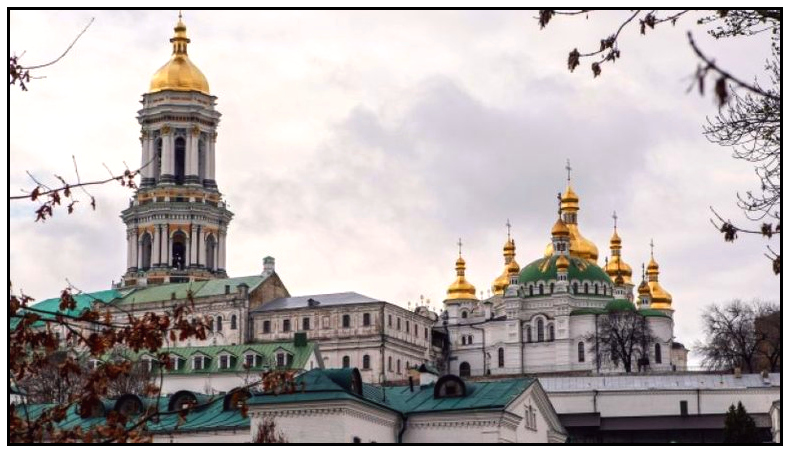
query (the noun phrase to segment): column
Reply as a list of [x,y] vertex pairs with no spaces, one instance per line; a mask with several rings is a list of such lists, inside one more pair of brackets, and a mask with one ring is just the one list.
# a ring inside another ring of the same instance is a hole
[[141,176],[141,186],[151,185],[153,182],[154,174],[156,166],[156,162],[153,160],[154,156],[153,147],[153,138],[151,132],[143,130],[141,137],[142,143]]
[[152,247],[152,267],[158,267],[161,262],[161,238],[160,240],[161,225],[154,225],[154,235]]
[[225,269],[225,245],[226,235],[224,231],[220,231],[218,235],[217,248],[215,255],[217,260],[217,268],[223,270]]
[[132,234],[130,230],[127,230],[127,270],[131,269],[132,265]]
[[202,182],[199,177],[198,166],[198,145],[200,130],[196,125],[191,129],[191,133],[187,136],[186,163],[186,179],[188,183],[200,184]]
[[168,223],[163,226],[163,230],[164,236],[163,245],[165,249],[164,255],[165,259],[166,267],[169,268],[172,266],[172,255],[171,257],[172,252],[170,232]]
[[136,240],[136,247],[137,251],[135,259],[137,269],[141,269],[142,267],[142,257],[143,253],[142,246],[142,241],[139,234],[138,233]]
[[174,183],[174,161],[173,138],[172,132],[170,126],[164,125],[161,130],[162,148],[162,175],[159,180],[163,182]]
[[197,264],[197,254],[198,248],[197,243],[198,239],[197,226],[193,224],[190,231],[190,241],[191,246],[189,250],[190,250],[188,254],[189,258],[189,266],[191,267]]
[[204,227],[199,227],[198,248],[199,248],[198,259],[198,265],[205,265],[206,261],[205,231]]
[[192,237],[190,233],[187,238],[184,245],[185,245],[184,256],[182,257],[182,261],[184,269],[188,268],[189,262],[189,258],[191,251],[191,241]]
[[137,228],[133,228],[131,234],[131,251],[132,255],[130,260],[132,269],[138,269],[138,235]]
[[215,177],[215,149],[217,134],[215,132],[210,135],[206,148],[205,165],[205,169],[206,173],[205,178],[209,182],[205,186],[215,188],[217,187]]

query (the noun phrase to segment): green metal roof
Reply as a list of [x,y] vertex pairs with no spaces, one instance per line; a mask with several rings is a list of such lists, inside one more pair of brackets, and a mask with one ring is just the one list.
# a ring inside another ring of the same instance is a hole
[[[252,367],[251,370],[259,370],[276,366],[276,351],[284,351],[293,355],[293,361],[290,367],[296,369],[304,369],[316,346],[316,342],[309,342],[304,346],[295,346],[293,342],[268,342],[237,345],[162,348],[157,353],[173,354],[185,359],[186,363],[178,370],[167,370],[166,374],[194,374],[233,373],[246,372],[245,364],[245,355],[248,351],[257,353],[263,357],[263,365],[259,367]],[[193,370],[191,359],[197,353],[211,358],[207,367],[199,370]],[[225,369],[218,368],[220,364],[219,357],[222,353],[228,353],[237,359],[234,365]],[[125,353],[128,359],[135,361],[145,356],[152,356],[150,352],[143,350],[136,353],[131,351]]]
[[403,414],[448,411],[460,411],[483,410],[502,408],[509,404],[536,380],[531,378],[521,378],[490,381],[466,382],[467,395],[463,397],[451,397],[434,399],[434,385],[416,386],[412,392],[408,386],[382,387],[363,383],[362,395],[353,394],[334,379],[337,370],[314,369],[297,378],[297,388],[301,388],[301,383],[304,382],[304,390],[291,394],[273,395],[269,394],[253,396],[247,404],[269,404],[316,401],[345,400],[349,399],[386,408]]
[[670,318],[672,317],[662,311],[653,309],[639,309],[638,313],[646,317],[661,317]]
[[[209,396],[205,395],[198,395],[200,400],[208,401],[186,415],[185,422],[179,426],[178,415],[174,414],[161,415],[158,423],[148,422],[146,428],[149,434],[194,431],[208,431],[242,429],[248,429],[250,425],[249,417],[242,417],[239,410],[223,410],[224,395]],[[76,406],[67,411],[67,417],[56,425],[61,429],[70,429],[80,426],[84,429],[106,422],[104,416],[87,418],[83,419],[76,411]],[[16,406],[16,411],[24,417],[25,410],[31,419],[39,418],[44,410],[54,407],[54,404],[31,404]],[[168,397],[159,398],[159,412],[167,412]],[[108,399],[106,406],[112,407],[115,401]],[[130,421],[131,425],[135,421]],[[202,398],[204,396],[209,399]]]
[[122,304],[135,304],[162,301],[167,301],[173,299],[186,299],[188,291],[192,291],[193,298],[197,298],[213,296],[225,294],[225,287],[229,285],[231,293],[236,293],[238,285],[245,283],[251,291],[256,288],[268,278],[260,275],[220,279],[196,282],[180,283],[170,283],[139,288],[118,302]]
[[[44,319],[54,320],[56,314],[61,313],[70,316],[79,316],[84,309],[89,309],[94,302],[107,303],[111,301],[122,297],[133,290],[119,290],[111,289],[107,290],[87,293],[74,294],[75,308],[61,311],[59,307],[61,301],[61,297],[47,299],[30,306],[40,311],[48,312],[52,314],[48,314],[36,313]],[[10,323],[12,330],[21,321],[17,318],[13,318]],[[43,326],[44,321],[39,321],[33,324],[34,327]]]
[[[550,256],[533,261],[522,269],[519,274],[518,282],[522,284],[527,284],[542,281],[556,280],[557,273],[556,262],[557,256]],[[609,285],[613,285],[611,279],[601,267],[584,259],[570,256],[569,258],[568,281],[579,280],[588,280],[594,282],[602,282]]]

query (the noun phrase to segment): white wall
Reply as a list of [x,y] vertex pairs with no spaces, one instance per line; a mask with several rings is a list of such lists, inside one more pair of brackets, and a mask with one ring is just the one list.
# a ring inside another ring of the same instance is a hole
[[158,434],[153,436],[153,443],[194,443],[198,444],[211,443],[249,443],[251,440],[249,429],[240,429],[236,430],[205,432],[176,432],[169,434]]

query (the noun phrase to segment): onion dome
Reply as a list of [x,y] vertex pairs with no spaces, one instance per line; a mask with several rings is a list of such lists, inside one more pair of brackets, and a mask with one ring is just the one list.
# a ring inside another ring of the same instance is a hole
[[651,252],[651,259],[647,268],[648,284],[650,291],[651,300],[650,309],[664,309],[671,310],[672,296],[666,290],[662,288],[658,281],[659,269],[657,262],[653,258]]
[[567,272],[568,269],[570,265],[570,261],[568,259],[565,255],[559,255],[556,261],[556,266],[558,270],[558,271]]
[[565,237],[570,237],[570,231],[567,225],[563,222],[561,218],[558,218],[551,230],[552,237],[556,236]]
[[463,258],[459,256],[458,260],[456,262],[456,267],[457,278],[450,286],[447,291],[447,297],[445,302],[456,300],[477,300],[475,287],[465,279],[465,262]]
[[618,274],[622,276],[623,282],[628,285],[633,285],[632,278],[632,270],[631,266],[624,262],[621,256],[622,242],[615,228],[615,230],[610,240],[611,257],[604,268],[606,272],[612,279],[616,279]]
[[515,275],[517,275],[521,269],[517,262],[516,262],[514,258],[507,266],[506,269],[508,277]]
[[512,238],[508,238],[503,248],[503,255],[505,259],[505,268],[500,276],[495,279],[491,288],[494,295],[503,295],[505,290],[510,283],[510,275],[514,272],[510,269],[514,266],[516,275],[520,269],[520,268],[515,261],[515,252],[516,248],[514,240]]
[[197,91],[209,95],[209,86],[206,78],[203,74],[189,59],[187,53],[187,45],[190,41],[186,33],[186,28],[179,13],[179,19],[174,29],[175,35],[169,40],[173,45],[173,52],[170,60],[155,73],[150,82],[149,94],[166,90],[183,91]]
[[[593,263],[597,263],[599,253],[596,245],[591,241],[583,237],[579,231],[576,217],[579,210],[579,197],[572,189],[569,182],[565,192],[560,198],[560,209],[565,223],[569,231],[570,244],[569,251],[571,255],[585,259]],[[549,243],[546,247],[544,253],[545,257],[551,256],[554,252],[553,243]]]

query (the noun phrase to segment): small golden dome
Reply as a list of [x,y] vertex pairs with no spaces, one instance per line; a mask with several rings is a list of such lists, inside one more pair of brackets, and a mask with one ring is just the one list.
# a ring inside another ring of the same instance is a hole
[[465,279],[465,262],[460,255],[456,263],[457,278],[450,286],[447,291],[447,297],[445,302],[453,300],[463,299],[468,300],[477,300],[475,287]]
[[562,220],[558,218],[551,230],[552,236],[557,236],[566,237],[570,236],[570,231],[568,227]]
[[[583,237],[580,233],[576,224],[571,223],[566,225],[570,232],[570,246],[569,250],[571,256],[585,259],[594,264],[597,264],[598,252],[597,246],[591,241]],[[549,243],[546,247],[543,255],[546,257],[552,256],[554,252],[553,243]]]
[[654,259],[651,253],[651,259],[647,267],[648,285],[650,290],[651,300],[650,308],[655,309],[660,309],[671,310],[672,298],[671,294],[666,291],[660,284],[658,280],[659,272],[659,265]]
[[617,255],[613,255],[609,260],[609,261],[604,267],[605,272],[614,280],[618,275],[622,275],[624,283],[631,285],[632,284],[632,268],[622,260],[621,256]]
[[648,284],[644,279],[639,286],[638,289],[638,294],[641,296],[650,296],[650,288]]
[[515,243],[513,239],[509,239],[505,244],[503,248],[503,250],[507,256],[508,253],[514,253],[516,248]]
[[187,38],[186,27],[183,23],[179,13],[179,20],[174,29],[175,35],[169,40],[173,45],[173,53],[170,60],[155,73],[150,82],[149,94],[166,90],[183,91],[197,91],[207,95],[210,94],[207,79],[203,74],[189,59],[187,53],[187,44],[191,41]]
[[494,295],[503,295],[505,290],[510,283],[510,276],[515,273],[517,275],[520,270],[518,263],[514,260],[516,247],[513,239],[509,238],[506,242],[503,248],[503,255],[505,259],[505,268],[500,276],[495,279],[491,288]]
[[520,267],[518,263],[514,259],[508,264],[506,269],[509,277],[520,272]]
[[612,236],[610,240],[610,248],[615,249],[615,248],[619,249],[622,243],[621,239],[617,233],[617,230],[615,229]]
[[557,258],[556,262],[556,266],[558,270],[566,271],[569,267],[570,262],[566,256],[565,255],[561,255]]
[[561,198],[561,209],[564,211],[579,211],[579,204],[578,206],[579,199],[578,195],[574,192],[569,183],[565,192]]

